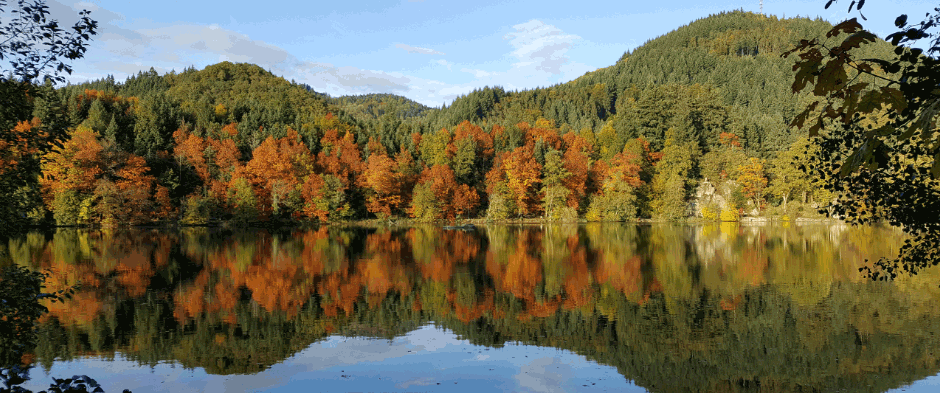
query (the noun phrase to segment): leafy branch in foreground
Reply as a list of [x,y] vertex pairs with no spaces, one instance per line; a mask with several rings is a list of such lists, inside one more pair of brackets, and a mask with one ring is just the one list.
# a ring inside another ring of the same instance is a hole
[[[49,18],[49,9],[44,0],[17,0],[16,5],[4,19],[8,20],[0,29],[0,62],[6,61],[11,65],[10,74],[16,79],[29,82],[37,82],[40,76],[58,83],[65,82],[65,78],[59,74],[63,72],[71,74],[72,68],[66,61],[76,60],[83,57],[91,36],[97,34],[97,21],[90,18],[90,11],[84,10],[78,13],[79,19],[71,28],[71,32],[61,28],[56,20]],[[0,14],[4,13],[8,5],[8,0],[0,0]],[[6,81],[8,76],[0,74],[0,82]],[[50,74],[46,71],[50,66],[53,70]]]
[[[35,327],[39,318],[48,311],[41,301],[60,302],[71,298],[77,288],[72,287],[49,293],[43,292],[44,284],[49,275],[43,272],[34,272],[18,265],[6,266],[0,275],[0,383],[0,393],[29,393],[30,391],[19,386],[28,380],[29,367],[21,364],[22,356],[35,347]],[[70,378],[61,379],[55,378],[46,392],[103,392],[99,384],[90,377],[77,375]]]
[[44,284],[48,276],[47,273],[31,271],[22,267],[14,265],[4,268],[0,277],[0,339],[0,365],[9,365],[18,363],[22,354],[33,346],[35,337],[33,330],[39,318],[49,310],[40,302],[45,299],[55,302],[70,299],[76,288],[73,287],[50,293],[43,292]]
[[[940,109],[940,67],[936,59],[925,55],[922,49],[907,46],[922,38],[931,37],[925,30],[936,25],[931,17],[918,28],[907,28],[905,15],[895,21],[898,27],[906,30],[887,36],[895,46],[893,54],[880,58],[859,58],[857,52],[865,45],[876,42],[876,37],[863,29],[854,17],[835,26],[825,35],[827,39],[846,37],[832,46],[817,39],[805,40],[784,55],[798,54],[792,88],[794,93],[809,89],[816,98],[792,121],[791,126],[809,129],[810,136],[819,138],[820,152],[811,171],[823,178],[827,189],[838,195],[834,203],[834,210],[851,222],[866,223],[881,219],[901,227],[912,236],[895,259],[881,259],[872,266],[860,269],[873,279],[895,278],[901,270],[913,274],[921,269],[940,263],[940,142],[936,124]],[[938,52],[936,41],[928,53]]]

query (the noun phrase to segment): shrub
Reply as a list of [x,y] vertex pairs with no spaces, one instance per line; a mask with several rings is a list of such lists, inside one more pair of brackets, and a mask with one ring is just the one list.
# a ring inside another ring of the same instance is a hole
[[727,208],[721,210],[720,217],[720,221],[726,222],[739,221],[739,214],[737,210],[732,208]]
[[208,223],[212,212],[212,202],[207,198],[197,195],[193,195],[185,199],[184,213],[180,223],[186,225],[204,225]]
[[75,190],[68,190],[63,192],[57,193],[54,197],[52,204],[53,217],[57,225],[64,226],[78,225],[80,222],[80,216],[83,199]]
[[714,206],[707,206],[702,206],[701,213],[703,219],[709,221],[716,221],[719,219],[719,215],[720,209]]

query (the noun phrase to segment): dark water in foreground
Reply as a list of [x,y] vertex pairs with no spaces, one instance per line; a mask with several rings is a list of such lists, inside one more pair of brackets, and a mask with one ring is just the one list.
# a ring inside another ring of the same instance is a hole
[[894,255],[901,242],[899,233],[886,229],[815,225],[799,226],[647,226],[599,224],[595,225],[491,226],[468,232],[429,227],[381,229],[333,228],[299,232],[227,231],[192,227],[179,231],[59,231],[53,235],[31,234],[8,244],[14,263],[53,271],[53,287],[83,283],[71,302],[52,304],[40,327],[30,388],[48,387],[49,378],[86,374],[98,379],[109,392],[129,388],[135,391],[537,391],[884,391],[909,386],[929,392],[940,369],[940,274],[933,270],[891,283],[867,282],[857,273],[864,260]]

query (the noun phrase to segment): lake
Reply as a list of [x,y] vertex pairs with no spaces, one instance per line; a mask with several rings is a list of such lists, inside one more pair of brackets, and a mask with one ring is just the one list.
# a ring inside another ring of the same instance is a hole
[[33,233],[10,241],[8,249],[14,263],[51,272],[50,289],[82,284],[71,301],[51,304],[40,325],[27,388],[43,389],[55,378],[84,373],[100,381],[107,392],[192,391],[528,391],[539,392],[572,391],[843,391],[934,390],[940,368],[940,275],[935,268],[891,282],[871,282],[858,273],[865,261],[894,256],[904,239],[899,231],[886,228],[786,223],[753,226],[725,223],[712,225],[573,224],[569,225],[481,226],[471,230],[447,230],[432,226],[376,228],[340,227],[288,231],[204,229],[96,231],[61,229],[53,233]]

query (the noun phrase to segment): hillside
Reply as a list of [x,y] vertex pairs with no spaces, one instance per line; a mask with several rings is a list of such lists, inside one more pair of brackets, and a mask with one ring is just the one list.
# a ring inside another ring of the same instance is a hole
[[[721,113],[715,126],[734,130],[748,153],[766,158],[792,143],[795,137],[787,125],[805,105],[806,96],[794,96],[791,91],[793,60],[780,56],[802,39],[821,37],[832,27],[827,21],[802,18],[780,19],[748,12],[734,11],[703,18],[650,41],[621,57],[614,65],[591,72],[573,81],[555,86],[518,92],[506,92],[499,88],[483,89],[458,98],[451,106],[430,118],[433,128],[455,125],[464,120],[506,124],[522,121],[532,122],[540,116],[575,130],[590,128],[597,134],[607,122],[611,122],[620,144],[633,137],[644,136],[660,149],[665,132],[670,127],[693,127],[712,136],[700,145],[706,149],[718,142],[716,129],[702,130],[705,114],[695,114],[696,110]],[[863,57],[884,57],[892,48],[883,42],[868,47]]]
[[[198,129],[226,122],[238,123],[241,131],[274,127],[279,137],[287,124],[298,130],[312,116],[332,112],[364,133],[393,141],[382,141],[392,150],[398,150],[413,132],[424,133],[468,121],[488,126],[499,124],[506,128],[522,121],[532,123],[544,117],[566,131],[588,128],[597,133],[610,121],[620,143],[642,135],[660,150],[666,129],[673,127],[696,128],[695,132],[709,134],[701,144],[706,150],[717,143],[717,133],[701,123],[734,130],[748,152],[765,158],[791,144],[795,137],[787,125],[802,108],[805,97],[791,94],[792,60],[780,56],[803,38],[821,37],[832,27],[827,21],[802,18],[781,19],[737,10],[703,18],[647,42],[630,53],[625,53],[615,64],[589,73],[570,82],[543,88],[513,92],[495,86],[479,89],[460,97],[444,109],[431,108],[394,94],[373,94],[329,98],[252,65],[220,63],[199,71],[192,69],[160,77],[154,71],[133,76],[121,85],[105,80],[70,87],[66,90],[80,93],[83,89],[110,90],[122,96],[144,96],[164,92],[187,112],[186,120]],[[720,113],[715,120],[703,119],[704,113],[679,114],[674,106],[690,107],[691,111]],[[889,45],[870,46],[866,57],[881,57],[890,51]],[[218,103],[229,109],[228,116],[209,116]],[[362,145],[369,138],[357,138]]]
[[[52,221],[60,225],[134,223],[163,218],[196,224],[218,220],[265,221],[408,217],[425,220],[483,217],[491,218],[542,217],[550,219],[628,220],[638,218],[678,219],[693,216],[737,218],[742,212],[811,215],[814,200],[829,200],[816,182],[797,171],[812,155],[805,140],[787,126],[808,97],[790,93],[792,60],[780,56],[801,38],[821,37],[831,26],[822,20],[784,19],[737,11],[707,17],[650,41],[606,67],[556,86],[511,92],[495,86],[476,90],[437,110],[402,97],[386,94],[333,98],[249,64],[224,63],[160,76],[151,69],[119,83],[112,78],[61,88],[38,102],[33,112],[42,126],[60,125],[70,136],[63,147],[43,157],[42,178],[28,198],[33,222]],[[707,200],[692,200],[696,189],[706,179],[715,190]],[[864,56],[879,57],[891,48],[882,42],[869,46]]]

